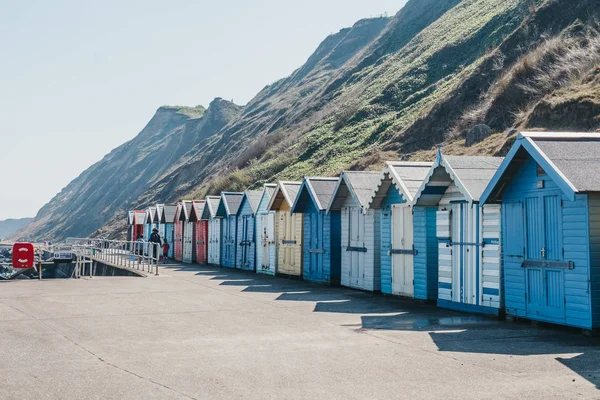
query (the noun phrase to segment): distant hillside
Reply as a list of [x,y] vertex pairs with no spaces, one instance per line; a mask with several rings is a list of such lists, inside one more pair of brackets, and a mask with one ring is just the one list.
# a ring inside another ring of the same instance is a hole
[[137,198],[151,186],[160,180],[163,175],[170,172],[198,144],[209,141],[212,136],[237,116],[242,108],[232,103],[221,99],[215,99],[206,110],[203,106],[193,107],[181,107],[165,106],[160,108],[142,131],[132,140],[117,148],[81,174],[40,210],[32,223],[17,236],[32,239],[51,239],[56,240],[68,237],[86,237],[108,222],[111,217],[125,214],[127,209],[138,202]]
[[[200,117],[170,110],[159,111],[164,129],[153,119],[136,139],[116,150],[81,176],[42,209],[26,233],[36,236],[88,235],[95,228],[104,227],[95,233],[114,235],[122,231],[126,209],[188,197],[198,198],[225,190],[240,190],[278,179],[299,179],[305,175],[336,175],[340,170],[380,168],[384,159],[432,159],[435,144],[454,154],[504,154],[517,129],[560,129],[593,131],[600,128],[600,49],[598,0],[411,0],[392,18],[365,19],[326,38],[306,63],[289,76],[266,87],[247,104],[222,118],[201,133],[192,126],[214,119],[209,110]],[[128,161],[110,155],[128,147]],[[150,148],[159,168],[146,162]]]
[[9,219],[0,221],[0,240],[6,239],[25,227],[34,219],[32,218],[23,218],[19,219]]

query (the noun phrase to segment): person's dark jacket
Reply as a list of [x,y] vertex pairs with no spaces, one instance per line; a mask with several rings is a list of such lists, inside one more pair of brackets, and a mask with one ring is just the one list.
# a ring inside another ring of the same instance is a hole
[[162,243],[160,236],[157,232],[153,232],[150,237],[149,242],[152,243],[157,243],[159,246],[163,244]]

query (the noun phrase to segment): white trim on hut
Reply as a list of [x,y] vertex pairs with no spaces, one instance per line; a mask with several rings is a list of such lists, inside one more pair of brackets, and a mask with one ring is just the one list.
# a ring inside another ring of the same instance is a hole
[[341,244],[342,248],[341,255],[341,285],[371,291],[379,291],[381,287],[380,276],[380,210],[372,209],[368,207],[380,174],[376,172],[364,171],[343,171],[340,176],[336,188],[328,206],[327,212],[341,210]]
[[[412,206],[424,206],[437,207],[438,267],[438,305],[445,308],[491,314],[497,314],[502,307],[502,295],[499,277],[501,273],[500,220],[500,205],[480,206],[479,201],[481,195],[504,158],[498,157],[466,156],[452,156],[439,153],[436,160],[416,195]],[[494,290],[494,295],[484,295],[484,288]]]

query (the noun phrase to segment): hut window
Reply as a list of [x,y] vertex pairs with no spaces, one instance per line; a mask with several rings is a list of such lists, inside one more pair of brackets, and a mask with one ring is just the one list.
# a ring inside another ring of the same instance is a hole
[[543,168],[538,164],[536,164],[537,168],[536,170],[537,174],[537,176],[545,176],[546,174]]

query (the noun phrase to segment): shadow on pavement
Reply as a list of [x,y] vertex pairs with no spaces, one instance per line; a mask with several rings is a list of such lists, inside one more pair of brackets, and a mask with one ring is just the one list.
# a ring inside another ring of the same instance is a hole
[[[600,388],[600,340],[586,337],[578,330],[542,324],[534,326],[524,323],[511,323],[493,318],[468,314],[442,309],[430,304],[424,304],[393,296],[386,296],[344,288],[336,288],[295,280],[291,280],[234,269],[196,266],[196,275],[220,282],[222,286],[240,287],[243,293],[279,293],[277,301],[315,302],[314,312],[360,315],[361,321],[359,328],[365,330],[400,331],[416,331],[427,332],[440,352],[494,354],[516,356],[547,355],[555,356],[556,360]],[[172,265],[167,267],[188,272],[193,266]]]

